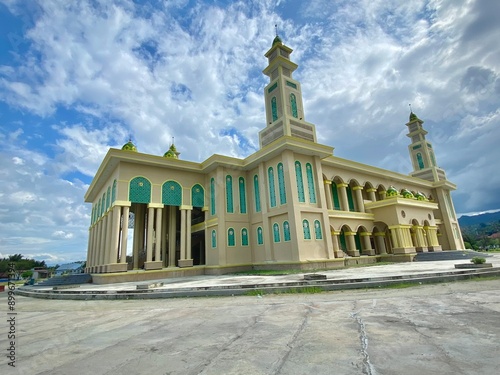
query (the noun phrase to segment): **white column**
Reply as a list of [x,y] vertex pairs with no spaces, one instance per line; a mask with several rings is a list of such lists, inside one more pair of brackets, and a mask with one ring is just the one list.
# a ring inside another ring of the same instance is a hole
[[365,212],[364,203],[362,195],[363,186],[356,186],[352,188],[352,189],[354,193],[357,207],[358,208],[358,212]]
[[186,211],[185,209],[181,209],[181,215],[180,232],[181,230],[180,237],[181,235],[180,242],[180,260],[182,260],[186,259]]
[[192,259],[191,250],[191,223],[192,209],[187,209],[186,212],[186,259]]
[[349,206],[348,202],[347,193],[346,189],[348,185],[344,183],[339,183],[337,185],[340,201],[341,206],[341,210],[345,211],[349,211]]
[[129,214],[129,208],[130,207],[127,206],[123,207],[123,216],[122,231],[121,250],[121,254],[120,263],[127,263],[126,258],[128,242],[128,236]]
[[109,253],[109,259],[108,264],[114,264],[118,262],[118,252],[119,242],[120,222],[121,206],[114,206],[112,210],[112,225],[110,225],[111,231],[111,237]]
[[151,263],[152,259],[153,236],[154,222],[154,210],[156,210],[152,207],[148,207],[147,226],[147,232],[146,253],[146,261]]
[[376,189],[374,188],[370,188],[366,190],[368,194],[369,199],[373,202],[377,201],[376,200],[376,193],[375,195]]
[[331,188],[332,184],[332,182],[328,180],[324,180],[325,196],[326,194],[327,208],[328,210],[332,210],[333,209],[332,192]]
[[155,260],[156,262],[161,261],[161,255],[162,233],[162,217],[163,209],[161,208],[157,208],[156,211],[156,233],[155,254]]
[[176,265],[176,229],[176,207],[172,206],[169,206],[169,245],[168,243],[169,249],[169,258],[168,267],[175,267]]

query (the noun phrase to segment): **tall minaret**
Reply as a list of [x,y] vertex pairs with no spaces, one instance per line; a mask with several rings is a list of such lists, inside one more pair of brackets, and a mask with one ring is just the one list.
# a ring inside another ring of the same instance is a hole
[[432,145],[424,136],[428,133],[422,128],[423,121],[417,117],[417,115],[411,111],[409,118],[409,121],[406,125],[409,130],[408,136],[412,142],[408,147],[413,166],[413,171],[410,176],[418,177],[430,181],[437,181],[446,180],[445,171],[437,166]]
[[288,136],[297,137],[312,142],[316,142],[316,137],[315,126],[305,121],[301,89],[300,83],[292,78],[292,73],[297,69],[298,65],[289,60],[292,49],[283,44],[279,36],[276,35],[271,48],[265,55],[268,59],[268,65],[262,72],[270,78],[270,82],[264,89],[266,113],[266,128],[259,132],[260,146],[263,147],[284,136]]

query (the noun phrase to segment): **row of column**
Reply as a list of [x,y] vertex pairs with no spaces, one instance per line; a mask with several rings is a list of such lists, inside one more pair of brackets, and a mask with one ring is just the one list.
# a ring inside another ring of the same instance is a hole
[[89,228],[89,237],[87,257],[87,271],[92,273],[126,271],[127,267],[126,256],[128,229],[129,207],[116,205],[112,209],[106,212],[94,225]]
[[[145,249],[146,255],[144,266],[145,270],[158,269],[168,266],[174,268],[176,261],[176,255],[177,207],[153,204],[145,205],[140,204],[136,208],[134,226],[133,261],[133,268],[138,270],[140,252]],[[115,205],[112,209],[105,213],[94,225],[89,228],[89,235],[87,259],[87,271],[92,273],[115,272],[127,271],[127,262],[126,257],[130,207],[126,206]],[[189,267],[193,265],[191,250],[191,220],[192,206],[180,206],[180,258],[178,262],[178,267]],[[167,261],[167,246],[169,250]]]
[[[336,184],[339,200],[340,206],[343,211],[349,211],[349,205],[347,193],[347,188],[349,185],[345,183]],[[364,201],[362,192],[364,188],[361,186],[356,186],[352,188],[354,194],[353,199],[358,212],[365,212]],[[333,210],[334,208],[332,196],[332,181],[328,180],[324,180],[324,186],[327,203],[327,210]],[[377,189],[373,188],[369,188],[366,190],[368,197],[368,199],[375,203],[376,200],[376,195]]]
[[[360,250],[363,255],[375,255],[375,249],[372,249],[370,238],[373,234],[378,254],[386,254],[387,252],[385,241],[385,233],[381,232],[372,233],[370,232],[360,232],[361,244],[362,249],[358,250],[356,246],[355,240],[356,232],[343,232],[346,239],[346,251],[348,255],[353,256],[360,256]],[[339,239],[341,232],[337,231],[332,231],[332,240],[334,253],[336,258],[343,257],[343,252],[340,248]]]

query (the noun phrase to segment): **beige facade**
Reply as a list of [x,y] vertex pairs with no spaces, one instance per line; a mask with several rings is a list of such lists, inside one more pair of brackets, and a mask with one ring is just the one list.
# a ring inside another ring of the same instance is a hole
[[112,273],[139,270],[161,270],[178,274],[219,272],[256,267],[343,267],[345,258],[380,260],[410,260],[416,252],[435,251],[464,248],[450,192],[457,187],[447,180],[444,171],[437,167],[431,143],[426,140],[421,120],[412,112],[407,124],[411,141],[409,148],[414,170],[409,176],[339,158],[333,155],[333,147],[318,144],[314,125],[305,121],[300,83],[291,78],[297,66],[289,58],[292,51],[277,37],[267,55],[270,64],[263,72],[271,79],[264,92],[266,107],[266,127],[259,133],[261,149],[244,159],[215,155],[200,163],[181,160],[174,146],[163,156],[139,153],[130,141],[121,150],[109,149],[85,197],[86,202],[92,203],[92,217],[89,232],[87,271],[94,273]]

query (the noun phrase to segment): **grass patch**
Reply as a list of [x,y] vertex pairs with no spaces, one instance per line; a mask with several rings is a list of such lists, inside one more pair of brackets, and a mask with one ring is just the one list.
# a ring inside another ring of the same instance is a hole
[[379,288],[394,289],[401,289],[418,286],[422,285],[422,283],[414,282],[416,283],[408,282],[400,282],[402,283],[397,283],[379,286]]

